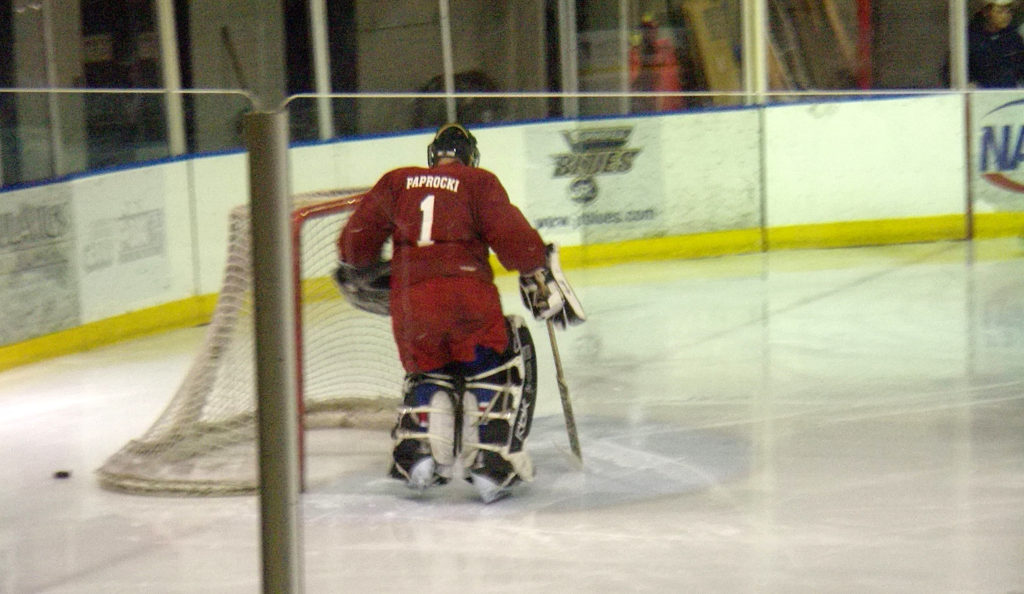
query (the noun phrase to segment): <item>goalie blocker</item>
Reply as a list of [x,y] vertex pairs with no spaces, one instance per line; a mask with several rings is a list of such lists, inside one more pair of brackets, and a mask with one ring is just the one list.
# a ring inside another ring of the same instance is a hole
[[557,246],[552,243],[546,245],[546,266],[527,274],[521,275],[519,284],[521,297],[524,304],[538,320],[550,320],[556,325],[563,329],[570,325],[578,325],[586,320],[585,312],[562,271]]

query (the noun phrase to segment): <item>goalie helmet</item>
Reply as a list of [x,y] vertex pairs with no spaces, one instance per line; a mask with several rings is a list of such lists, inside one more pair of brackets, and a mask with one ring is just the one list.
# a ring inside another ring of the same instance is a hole
[[467,165],[475,168],[478,164],[480,156],[476,140],[471,133],[462,126],[456,123],[452,123],[442,126],[437,132],[433,140],[428,147],[428,162],[431,167],[435,166],[441,158],[455,158]]

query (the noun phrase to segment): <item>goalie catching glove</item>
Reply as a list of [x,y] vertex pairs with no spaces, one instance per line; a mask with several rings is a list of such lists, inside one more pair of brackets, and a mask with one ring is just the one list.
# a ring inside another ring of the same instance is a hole
[[546,266],[526,274],[520,276],[520,293],[524,304],[538,320],[550,320],[556,325],[563,329],[570,325],[576,325],[586,321],[586,316],[580,303],[561,270],[557,246],[553,244],[546,244]]
[[347,301],[358,309],[371,313],[385,316],[389,316],[390,286],[390,261],[383,261],[360,269],[344,262],[340,262],[334,273],[334,280],[340,291]]

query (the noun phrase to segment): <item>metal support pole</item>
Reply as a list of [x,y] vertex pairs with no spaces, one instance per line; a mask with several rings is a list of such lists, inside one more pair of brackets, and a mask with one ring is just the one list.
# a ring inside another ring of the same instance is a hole
[[162,82],[165,90],[168,145],[169,155],[181,155],[187,153],[184,113],[181,91],[181,79],[179,61],[179,54],[173,0],[158,0],[156,4],[158,20]]
[[[52,175],[57,176],[68,173],[68,169],[65,155],[63,122],[60,99],[60,95],[56,93],[47,93],[51,152]],[[41,7],[42,33],[45,55],[45,66],[46,80],[48,88],[53,89],[60,87],[58,72],[56,52],[56,43],[52,19],[53,7],[50,0],[44,0],[38,5]]]
[[259,453],[263,586],[265,594],[298,593],[302,591],[302,567],[300,554],[298,413],[296,396],[297,374],[294,289],[291,268],[290,202],[288,188],[288,111],[256,112],[245,115],[246,146],[249,152],[251,244],[255,314],[257,405]]
[[[968,14],[969,4],[967,0],[949,0],[950,42],[949,71],[951,88],[962,93],[964,116],[964,163],[971,163],[972,155],[972,146],[973,122],[971,112],[972,97],[968,59],[968,29],[970,18]],[[975,196],[971,179],[971,167],[967,167],[964,174],[963,185],[966,197],[965,204],[965,239],[972,240],[975,235],[975,221],[974,212]]]
[[445,87],[446,98],[447,122],[457,122],[457,109],[455,96],[453,49],[452,44],[451,29],[450,8],[448,0],[439,0],[439,15],[442,45],[443,66],[444,70],[443,74]]
[[746,0],[742,6],[743,33],[743,58],[742,69],[744,90],[747,94],[747,105],[753,105],[764,104],[769,86],[767,58],[768,53],[767,10],[766,0]]
[[317,114],[319,137],[322,141],[334,137],[333,116],[331,98],[327,96],[332,91],[329,78],[330,64],[327,41],[327,16],[325,0],[309,0],[311,37],[313,49],[313,63],[315,78],[315,88],[317,95]]
[[559,0],[558,7],[559,31],[559,40],[561,64],[562,92],[574,94],[563,98],[563,116],[575,119],[579,114],[579,98],[575,94],[579,92],[578,71],[578,37],[576,27],[576,6],[574,1],[566,0]]
[[969,83],[967,63],[967,50],[968,6],[967,0],[949,0],[950,46],[950,81],[952,89],[961,90],[966,89]]
[[[620,82],[620,90],[624,93],[631,92],[631,58],[630,54],[631,48],[630,34],[632,27],[629,16],[629,9],[628,0],[619,0],[619,15],[618,20],[619,50],[621,59]],[[622,114],[630,113],[631,97],[625,96],[619,99],[619,109]]]

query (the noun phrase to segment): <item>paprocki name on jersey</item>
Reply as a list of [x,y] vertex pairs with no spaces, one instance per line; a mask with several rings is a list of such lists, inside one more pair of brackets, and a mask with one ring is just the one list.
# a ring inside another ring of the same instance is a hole
[[407,189],[421,188],[422,187],[433,189],[443,189],[457,194],[460,180],[449,176],[430,175],[407,176],[405,187]]

